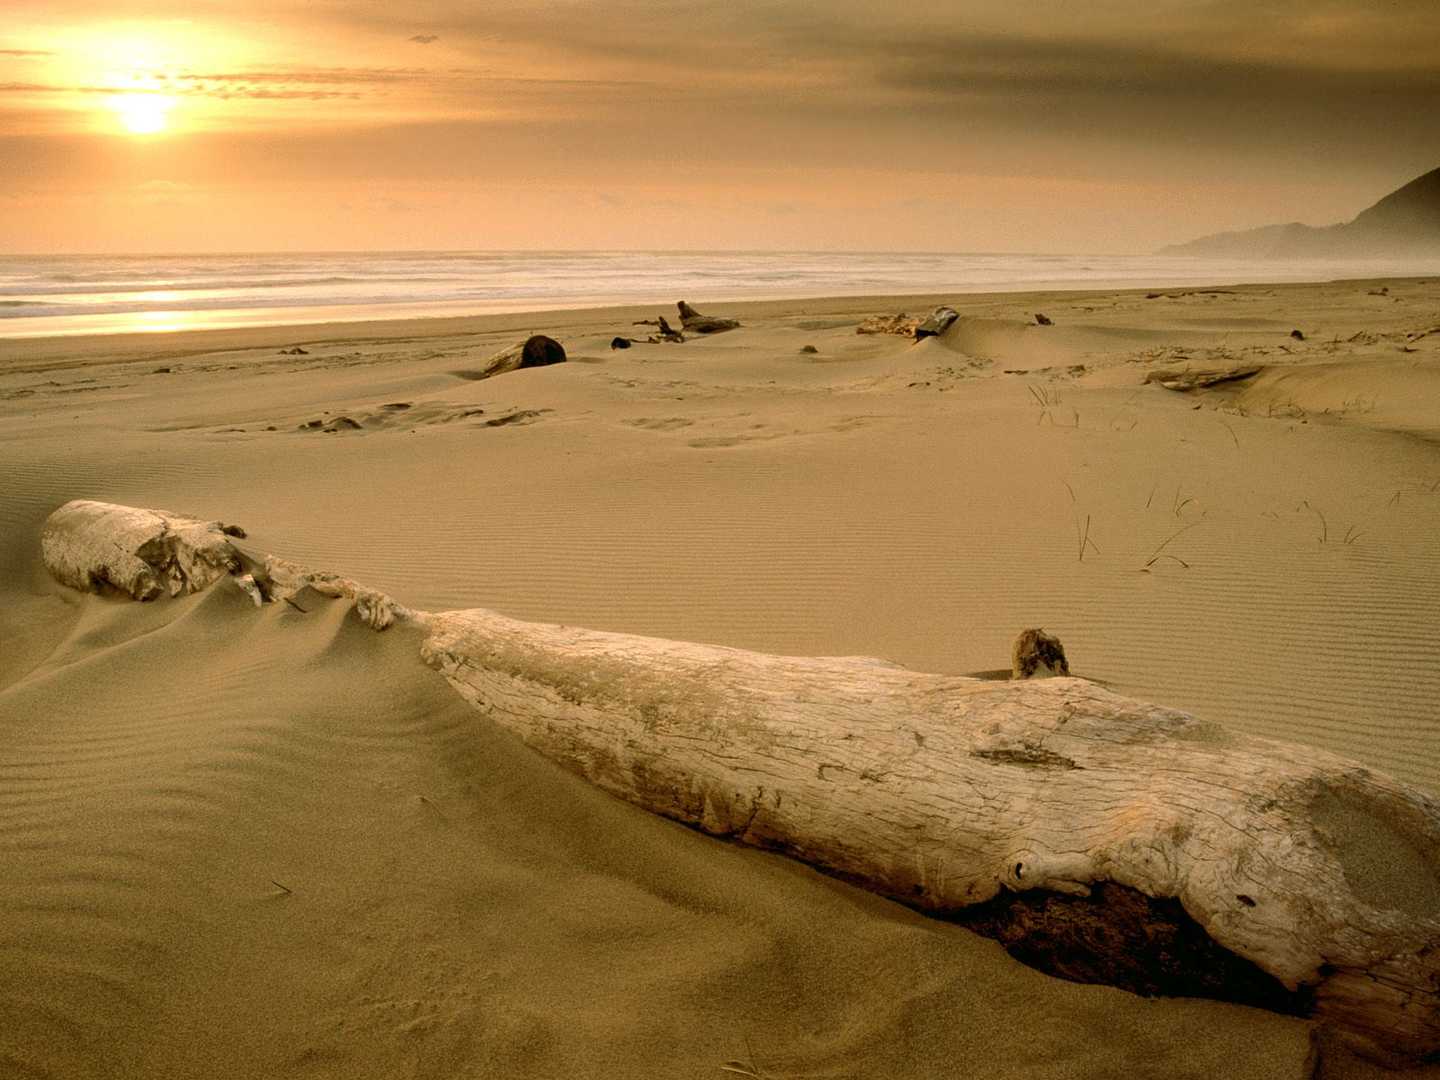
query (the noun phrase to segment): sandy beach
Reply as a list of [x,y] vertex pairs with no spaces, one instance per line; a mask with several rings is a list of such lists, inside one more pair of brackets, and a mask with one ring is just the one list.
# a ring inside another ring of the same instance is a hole
[[[376,636],[333,607],[255,609],[234,589],[143,605],[76,593],[51,581],[39,559],[40,523],[64,501],[83,497],[240,522],[249,547],[338,572],[431,611],[483,606],[519,618],[796,655],[874,655],[922,671],[970,675],[1005,668],[1016,632],[1038,625],[1063,639],[1076,674],[1254,735],[1328,749],[1434,793],[1440,786],[1440,280],[1398,279],[1186,289],[693,303],[741,328],[676,344],[609,345],[673,306],[88,338],[0,339],[0,950],[0,1077],[712,1077],[736,1060],[765,1077],[1440,1077],[1440,1066],[1387,1074],[1316,1038],[1309,1022],[1218,1002],[1142,997],[1047,977],[1012,960],[998,944],[774,857],[708,838],[595,791],[478,718],[417,656],[405,627]],[[479,379],[485,360],[537,332],[561,341],[569,362]],[[962,317],[940,338],[856,333],[869,315],[926,314],[943,302]]]

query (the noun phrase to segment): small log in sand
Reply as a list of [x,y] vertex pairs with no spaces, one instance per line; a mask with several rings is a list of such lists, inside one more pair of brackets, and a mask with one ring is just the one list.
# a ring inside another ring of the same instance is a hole
[[1146,384],[1157,383],[1165,389],[1180,392],[1186,392],[1249,379],[1264,369],[1259,364],[1221,368],[1203,369],[1188,368],[1177,370],[1159,370],[1148,372],[1143,379]]
[[739,321],[732,318],[710,316],[702,314],[682,300],[676,303],[683,331],[690,333],[709,334],[730,330],[740,326]]
[[[285,599],[304,586],[351,598],[371,626],[406,618],[425,630],[421,656],[484,715],[541,753],[623,799],[713,834],[785,853],[917,908],[977,924],[1023,955],[1049,954],[1054,970],[1152,992],[1202,992],[1315,1016],[1376,1057],[1440,1053],[1440,800],[1330,753],[1245,736],[1177,711],[1128,699],[1066,675],[1006,682],[924,674],[866,658],[800,658],[511,620],[487,610],[416,613],[350,581],[233,551],[219,525],[94,503],[71,503],[47,522],[43,556],[56,577],[80,588],[133,581],[132,596],[156,595],[133,565],[116,565],[125,552],[162,577],[174,566],[245,567],[267,600]],[[1158,941],[1164,970],[1153,969],[1141,949]],[[1070,962],[1086,946],[1099,964]],[[181,570],[186,583],[215,575]]]
[[533,335],[522,343],[518,343],[492,355],[478,369],[454,373],[473,381],[488,378],[518,370],[567,362],[567,354],[560,343],[545,335]]
[[941,336],[959,319],[959,315],[954,309],[947,306],[940,306],[916,328],[914,336],[917,341],[933,336]]

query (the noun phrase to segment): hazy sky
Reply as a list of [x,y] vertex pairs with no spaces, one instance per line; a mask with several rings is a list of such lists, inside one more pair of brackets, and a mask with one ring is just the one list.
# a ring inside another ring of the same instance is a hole
[[344,248],[757,248],[1138,252],[1207,232],[1294,219],[1323,224],[1347,218],[1393,188],[1440,163],[1440,0],[912,0],[902,5],[863,0],[550,0],[295,2],[7,0],[0,36],[0,251],[266,250]]

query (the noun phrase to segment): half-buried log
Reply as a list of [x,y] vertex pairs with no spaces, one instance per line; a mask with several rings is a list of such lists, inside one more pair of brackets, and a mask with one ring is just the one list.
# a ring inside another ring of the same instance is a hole
[[201,590],[219,578],[243,570],[239,555],[230,542],[229,528],[219,521],[204,522],[181,515],[78,499],[67,504],[49,516],[41,533],[42,556],[52,575],[63,584],[86,591],[117,590],[139,600],[150,600],[167,591],[172,596]]
[[377,631],[417,615],[383,594],[331,573],[306,569],[277,556],[252,554],[232,542],[245,534],[240,527],[173,513],[77,499],[52,512],[42,529],[41,556],[49,572],[60,582],[83,591],[123,593],[137,600],[152,600],[167,592],[172,596],[199,591],[229,575],[247,595],[266,603],[291,598],[308,588],[323,596],[353,600],[359,617]]
[[564,348],[555,340],[545,335],[532,335],[523,345],[519,367],[524,368],[546,366],[565,362],[567,358]]
[[[865,658],[799,658],[518,621],[484,610],[418,614],[345,580],[234,551],[271,601],[308,586],[351,598],[371,626],[407,618],[426,630],[421,656],[483,714],[544,755],[624,799],[709,833],[783,852],[920,909],[970,922],[1065,975],[1110,980],[1143,992],[1205,993],[1314,1015],[1374,1057],[1440,1054],[1440,800],[1325,751],[1257,739],[1066,676],[999,682],[919,673]],[[64,506],[46,526],[45,560],[60,579],[83,588],[117,580],[116,552],[135,554],[158,536],[175,563],[212,565],[227,536],[204,523],[86,502]],[[1144,945],[1159,949],[1162,965],[1149,972],[1128,954]],[[1082,945],[1098,963],[1075,960]]]
[[1143,379],[1146,384],[1157,383],[1166,389],[1182,393],[1228,383],[1249,379],[1264,369],[1259,364],[1219,368],[1203,369],[1160,370],[1148,372]]
[[959,315],[954,309],[947,306],[936,307],[935,311],[915,328],[914,336],[916,341],[922,340],[926,337],[941,336],[959,319]]
[[524,342],[513,345],[492,355],[477,369],[454,373],[473,381],[488,378],[526,368],[540,367],[566,362],[567,358],[564,348],[560,343],[545,335],[533,335]]

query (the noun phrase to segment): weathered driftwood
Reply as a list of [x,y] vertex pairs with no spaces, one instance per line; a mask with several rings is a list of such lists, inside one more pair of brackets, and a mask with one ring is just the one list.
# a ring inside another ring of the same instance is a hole
[[954,309],[947,306],[939,306],[927,318],[916,327],[914,334],[915,340],[919,341],[926,337],[941,336],[959,319],[959,315]]
[[857,326],[856,333],[861,335],[890,334],[913,337],[923,320],[917,317],[911,317],[904,313],[892,315],[878,315],[868,317]]
[[1187,392],[1226,383],[1247,380],[1262,371],[1264,367],[1257,365],[1246,365],[1220,368],[1192,368],[1159,370],[1148,372],[1144,378],[1144,383],[1157,383],[1165,389],[1180,392]]
[[518,343],[492,355],[480,367],[466,376],[474,380],[487,378],[525,368],[544,366],[565,362],[567,358],[564,348],[555,340],[544,335],[533,335],[524,342]]
[[566,362],[567,356],[563,346],[551,337],[536,334],[530,337],[522,344],[520,367],[525,368],[545,366]]
[[869,316],[856,327],[857,334],[891,334],[910,337],[917,341],[933,336],[942,336],[961,316],[951,307],[943,305],[935,308],[931,314],[923,318],[903,314]]
[[662,343],[684,343],[684,335],[680,332],[673,329],[662,314],[652,321],[648,319],[635,321],[632,325],[647,325],[657,327],[657,333],[647,338],[647,343],[653,344]]
[[308,589],[323,596],[353,600],[358,617],[377,630],[415,614],[383,594],[331,573],[309,570],[275,555],[253,555],[233,543],[246,535],[241,527],[165,512],[78,499],[62,506],[48,517],[41,535],[42,558],[51,574],[62,583],[89,592],[119,591],[137,600],[152,600],[168,591],[171,596],[199,591],[227,575],[258,605],[296,597]]
[[[864,658],[796,658],[512,620],[484,610],[418,614],[343,579],[301,570],[276,559],[245,563],[270,600],[309,587],[353,598],[371,626],[406,617],[426,628],[422,656],[480,711],[546,756],[624,799],[707,832],[783,852],[924,910],[951,915],[1016,894],[1049,897],[1004,923],[1020,934],[1052,904],[1089,894],[1087,919],[1114,905],[1133,921],[1166,904],[1215,943],[1297,993],[1293,999],[1371,1053],[1418,1057],[1440,1053],[1440,800],[1324,751],[1250,738],[1170,709],[1132,701],[1076,677],[1003,682],[924,674]],[[57,576],[81,587],[114,578],[115,555],[141,536],[132,510],[76,513],[70,503],[44,552]],[[164,522],[181,563],[223,541],[169,518]],[[178,553],[193,535],[200,539],[196,555]]]
[[731,318],[709,316],[698,312],[682,299],[677,305],[683,331],[692,333],[709,334],[730,330],[740,326],[739,320]]
[[[386,594],[369,588],[336,574],[308,569],[274,555],[266,555],[251,573],[266,601],[294,600],[308,590],[325,597],[351,600],[358,618],[375,630],[383,630],[399,620],[415,619],[419,614],[399,604]],[[242,580],[240,587],[249,593]]]
[[1133,702],[1075,677],[1000,683],[916,673],[873,660],[775,657],[716,647],[522,623],[477,609],[429,616],[423,655],[473,704],[540,752],[621,797],[711,833],[786,852],[920,908],[944,913],[989,900],[1003,889],[1083,893],[1098,882],[1115,882],[1156,898],[1175,898],[1212,939],[1292,988],[1314,987],[1316,1010],[1374,1051],[1395,1048],[1418,1056],[1440,1050],[1440,801],[1322,751],[1249,738],[1169,709]]
[[1066,655],[1060,640],[1041,629],[1026,629],[1017,637],[1012,650],[1012,664],[1011,677],[1016,680],[1047,676],[1069,676],[1070,672]]
[[223,523],[202,521],[170,513],[78,499],[66,504],[48,517],[41,534],[42,555],[51,573],[62,583],[87,591],[114,589],[140,600],[152,599],[167,591],[171,596],[201,590],[222,576],[240,571],[241,563]]
[[[657,336],[660,343],[684,343],[684,335],[670,326],[664,316],[658,316],[656,322],[658,330]],[[658,343],[652,338],[650,343]]]

